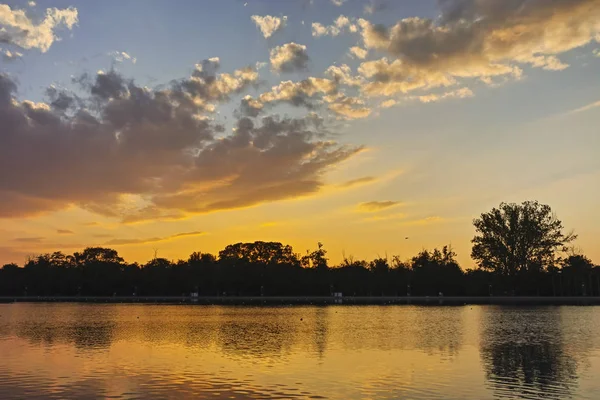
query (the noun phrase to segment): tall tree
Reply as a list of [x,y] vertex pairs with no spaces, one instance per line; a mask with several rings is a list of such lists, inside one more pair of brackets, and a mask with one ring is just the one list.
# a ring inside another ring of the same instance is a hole
[[239,261],[249,263],[278,264],[291,264],[298,263],[298,259],[297,255],[293,253],[292,247],[288,245],[284,245],[278,242],[269,242],[258,241],[251,243],[238,243],[229,245],[223,250],[219,252],[219,259],[223,261],[231,261],[229,262]]
[[564,234],[562,222],[553,213],[550,206],[541,204],[536,201],[526,201],[521,204],[509,203],[501,203],[498,208],[494,208],[473,221],[477,233],[472,240],[473,245],[471,257],[476,261],[481,268],[507,276],[513,277],[522,272],[540,272],[557,263],[556,251],[565,251],[567,244],[577,237],[572,233]]
[[322,243],[318,241],[318,248],[312,252],[307,252],[307,254],[301,258],[301,263],[303,267],[308,268],[314,268],[320,270],[327,270],[328,266],[328,258],[325,257],[327,252],[323,247]]

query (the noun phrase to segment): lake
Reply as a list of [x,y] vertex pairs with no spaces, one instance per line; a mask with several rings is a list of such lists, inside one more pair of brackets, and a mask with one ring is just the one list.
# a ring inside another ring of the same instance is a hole
[[495,306],[320,306],[267,307],[174,305],[45,303],[0,304],[0,398],[169,398],[264,399],[320,398],[343,399],[491,399],[497,398],[597,399],[600,390],[600,307],[554,306],[523,307]]

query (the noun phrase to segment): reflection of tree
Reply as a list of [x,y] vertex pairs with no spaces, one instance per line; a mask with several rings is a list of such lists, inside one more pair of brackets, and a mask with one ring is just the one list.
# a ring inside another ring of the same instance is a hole
[[113,336],[115,328],[114,324],[107,321],[91,324],[78,324],[66,326],[62,326],[46,322],[37,323],[28,323],[20,325],[16,329],[17,336],[27,339],[31,343],[36,344],[51,345],[55,343],[69,343],[80,349],[104,349],[109,348],[113,340]]
[[103,323],[93,324],[78,325],[71,327],[68,331],[68,337],[76,347],[84,349],[107,349],[112,345],[114,329],[115,329],[114,323],[107,321],[101,322]]
[[19,319],[15,321],[11,328],[16,336],[27,339],[31,344],[50,345],[57,343],[63,343],[72,344],[79,349],[106,349],[110,347],[117,330],[117,325],[115,321],[115,306],[89,305],[80,305],[74,306],[66,304],[44,304],[40,305],[26,305],[19,315]]
[[327,344],[328,333],[329,317],[328,313],[330,309],[327,307],[315,307],[315,312],[314,319],[315,317],[314,336],[314,342],[318,355],[322,359],[326,350]]
[[462,346],[463,337],[464,319],[464,307],[442,307],[428,308],[419,308],[419,312],[415,314],[415,328],[416,347],[430,354],[437,352],[445,355],[452,356],[456,355]]
[[531,396],[552,399],[561,399],[571,395],[576,385],[577,362],[566,352],[562,332],[560,317],[558,309],[526,310],[493,308],[485,310],[482,319],[483,327],[481,335],[481,355],[489,384],[499,397]]
[[222,321],[218,327],[218,342],[223,352],[238,356],[258,358],[277,356],[290,352],[296,333],[295,321],[277,315],[277,310],[255,308],[246,313],[236,313]]
[[46,322],[36,323],[23,323],[16,327],[16,336],[27,339],[30,343],[35,344],[51,345],[55,343],[68,343],[82,349],[104,349],[109,348],[113,340],[113,335],[115,327],[113,323],[107,322],[102,322],[94,324],[80,324],[65,326],[58,325]]

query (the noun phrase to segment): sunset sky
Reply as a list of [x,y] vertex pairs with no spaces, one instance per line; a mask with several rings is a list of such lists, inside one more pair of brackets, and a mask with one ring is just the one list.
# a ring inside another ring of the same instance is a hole
[[422,249],[452,244],[464,269],[475,266],[470,257],[473,219],[502,202],[536,200],[551,206],[566,228],[580,235],[575,244],[598,264],[600,255],[600,0],[328,0],[110,1],[42,0],[0,2],[0,263],[23,263],[27,256],[58,250],[69,253],[91,246],[113,247],[128,261],[146,262],[156,254],[169,259],[186,258],[193,251],[218,253],[225,245],[242,241],[281,241],[302,253],[322,242],[334,264],[347,255],[358,259],[397,255],[406,259]]

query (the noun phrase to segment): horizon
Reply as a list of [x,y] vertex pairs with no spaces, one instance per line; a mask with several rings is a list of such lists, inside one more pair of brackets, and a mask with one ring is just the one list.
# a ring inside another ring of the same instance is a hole
[[499,2],[492,6],[449,0],[408,2],[340,0],[273,2],[261,0],[177,3],[128,1],[101,5],[82,1],[10,1],[0,4],[0,126],[6,127],[0,135],[0,265],[13,262],[22,265],[26,257],[57,250],[68,254],[95,246],[114,248],[127,260],[146,264],[156,254],[170,260],[185,259],[195,251],[216,254],[232,242],[274,241],[291,245],[299,255],[323,242],[332,266],[352,255],[357,261],[397,255],[406,260],[422,250],[451,245],[463,270],[477,266],[470,256],[474,219],[501,203],[534,200],[550,205],[566,229],[579,235],[573,244],[594,262],[600,263],[600,184],[599,134],[600,0],[538,2],[519,8],[516,2]]

